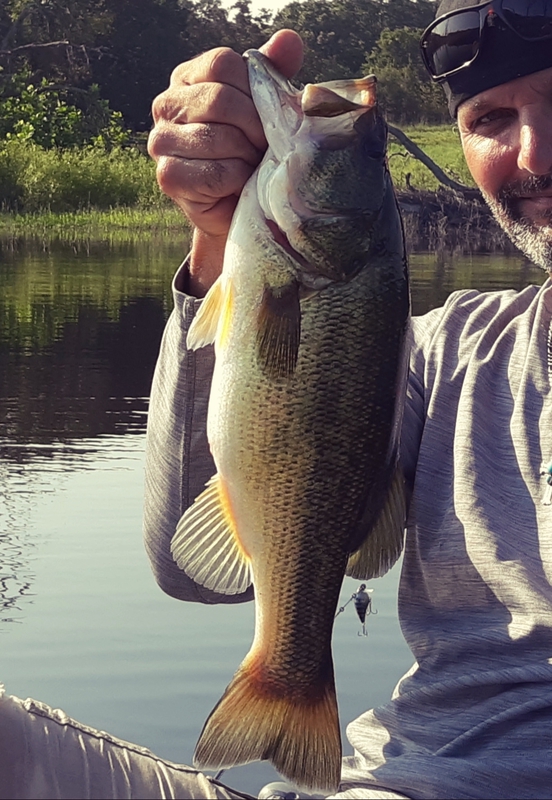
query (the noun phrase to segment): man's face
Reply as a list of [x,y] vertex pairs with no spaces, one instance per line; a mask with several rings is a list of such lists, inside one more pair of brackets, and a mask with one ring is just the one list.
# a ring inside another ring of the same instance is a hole
[[552,67],[495,87],[463,102],[458,109],[458,123],[466,161],[474,179],[478,185],[498,222],[515,244],[535,263],[552,272]]

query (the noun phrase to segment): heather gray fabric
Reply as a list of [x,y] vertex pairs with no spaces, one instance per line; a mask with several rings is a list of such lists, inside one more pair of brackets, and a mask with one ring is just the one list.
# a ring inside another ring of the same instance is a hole
[[6,695],[0,684],[0,800],[105,800],[217,800],[238,800],[252,796],[228,788],[193,769],[158,758],[150,751],[79,723],[59,710],[29,699],[25,701]]
[[[344,760],[342,797],[401,796],[416,798],[551,798],[552,762],[549,751],[552,715],[552,506],[541,504],[547,485],[541,469],[552,459],[552,394],[547,352],[552,316],[552,280],[540,288],[482,294],[475,291],[457,292],[439,309],[413,321],[411,371],[402,440],[402,461],[412,494],[399,598],[400,622],[416,663],[399,684],[390,702],[359,717],[347,730],[356,755]],[[197,587],[172,563],[168,545],[180,515],[213,472],[204,431],[212,358],[211,351],[185,352],[185,332],[198,302],[175,291],[175,309],[166,330],[152,393],[148,432],[145,537],[154,572],[162,588],[179,598],[211,602],[220,598]]]

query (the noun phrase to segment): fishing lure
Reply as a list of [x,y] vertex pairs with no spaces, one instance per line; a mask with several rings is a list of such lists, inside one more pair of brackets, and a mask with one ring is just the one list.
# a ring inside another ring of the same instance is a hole
[[541,503],[548,506],[552,504],[552,460],[547,465],[543,465],[541,473],[541,477],[546,475],[546,481],[547,485],[545,488],[544,494]]
[[339,608],[335,616],[336,617],[343,612],[348,604],[354,601],[354,606],[362,626],[362,632],[357,633],[358,636],[367,636],[366,625],[366,617],[372,614],[376,616],[377,612],[372,606],[372,599],[370,595],[375,590],[366,588],[366,584],[362,583],[357,592],[353,593],[347,602]]

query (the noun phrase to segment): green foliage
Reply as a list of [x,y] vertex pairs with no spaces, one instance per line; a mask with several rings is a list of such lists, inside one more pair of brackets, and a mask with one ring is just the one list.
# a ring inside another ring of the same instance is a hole
[[241,53],[250,48],[258,48],[269,38],[271,31],[269,26],[270,16],[262,13],[257,17],[252,17],[249,0],[237,0],[230,9],[223,8],[219,0],[190,0],[188,7],[190,11],[186,32],[186,39],[192,54],[200,53],[213,47],[222,46],[229,47]]
[[108,102],[99,97],[99,88],[93,84],[88,91],[81,90],[78,94],[83,107],[78,107],[67,99],[72,90],[52,84],[44,77],[37,86],[29,82],[33,79],[27,68],[19,73],[2,78],[0,97],[0,139],[17,139],[24,142],[32,142],[44,148],[58,147],[62,148],[77,147],[91,143],[102,144],[106,146],[123,145],[128,139],[128,132],[124,129],[122,114],[110,110]]
[[[158,190],[155,178],[155,164],[136,149],[115,147],[109,153],[99,145],[66,151],[46,150],[31,143],[22,142],[14,139],[0,147],[0,206],[4,209],[22,213],[57,212],[71,212],[80,209],[111,209],[127,207],[136,207],[139,218],[144,210],[159,209],[166,214],[171,208],[171,203]],[[468,185],[474,185],[464,160],[458,134],[452,124],[440,126],[418,126],[406,129],[407,135],[414,141],[453,178]],[[397,189],[405,189],[409,184],[415,188],[434,190],[440,185],[428,170],[390,137],[389,152],[390,167]]]
[[183,250],[187,249],[190,226],[181,211],[174,206],[162,204],[157,207],[146,207],[140,206],[111,208],[106,210],[88,209],[78,211],[56,212],[45,211],[24,214],[0,213],[0,250],[2,241],[24,238],[42,241],[58,238],[73,242],[93,240],[114,243],[145,241],[163,237],[176,243],[184,239]]
[[378,81],[378,95],[383,108],[390,121],[400,124],[407,124],[419,121],[430,123],[446,122],[450,118],[442,88],[430,79],[421,61],[419,42],[422,29],[403,27],[392,30],[384,29],[364,65],[362,71],[376,74]]
[[[252,14],[250,0],[236,0],[230,9],[223,7],[220,0],[0,0],[0,67],[5,68],[0,80],[0,96],[6,97],[4,80],[23,73],[30,76],[25,85],[34,87],[25,99],[25,113],[13,133],[48,146],[48,137],[60,147],[68,140],[74,144],[79,137],[73,133],[90,115],[84,96],[98,86],[98,97],[108,102],[110,108],[123,114],[124,123],[114,117],[106,141],[118,142],[113,127],[129,127],[136,132],[151,128],[150,106],[154,97],[165,89],[174,66],[214,46],[228,46],[239,52],[261,45],[275,30],[288,26],[301,33],[306,45],[305,65],[297,79],[306,82],[361,75],[365,63],[376,54],[379,59],[391,44],[382,34],[399,28],[422,29],[433,17],[435,3],[429,0],[292,0],[272,18],[268,10]],[[377,63],[383,91],[397,121],[415,119],[440,120],[435,86],[420,88],[415,64]],[[41,117],[55,115],[56,135],[42,133]],[[0,118],[14,110],[0,108]]]
[[169,203],[158,190],[155,178],[155,164],[136,149],[115,147],[108,151],[98,145],[91,145],[85,148],[62,151],[53,149],[47,150],[31,143],[14,140],[5,142],[0,149],[0,203],[4,209],[22,212],[57,211],[75,210],[92,207],[99,209],[107,209],[120,206],[162,206]]
[[376,44],[382,31],[386,28],[408,25],[423,29],[434,16],[434,5],[424,0],[415,3],[410,0],[332,0],[305,0],[301,2],[291,2],[276,15],[273,22],[273,30],[284,27],[292,28],[301,34],[306,45],[305,64],[297,78],[303,82],[325,81],[348,76],[361,76],[366,59]]
[[151,126],[151,105],[153,98],[167,87],[170,74],[177,65],[197,54],[189,46],[186,34],[190,14],[188,8],[177,0],[101,0],[110,14],[110,27],[95,39],[95,46],[99,50],[91,58],[91,77],[100,85],[102,96],[106,98],[112,107],[122,112],[126,123],[134,130],[148,130]]

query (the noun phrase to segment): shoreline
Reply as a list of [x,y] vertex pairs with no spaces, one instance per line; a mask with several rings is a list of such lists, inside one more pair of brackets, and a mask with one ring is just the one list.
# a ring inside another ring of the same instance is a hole
[[[88,241],[125,242],[151,240],[170,237],[180,239],[189,237],[191,230],[182,213],[175,206],[168,204],[154,208],[121,207],[108,210],[86,209],[64,212],[48,212],[29,214],[0,213],[0,239],[2,246],[17,247],[19,241],[26,239],[41,240],[45,243],[56,239],[72,242]],[[466,199],[450,190],[442,188],[433,191],[412,189],[396,192],[403,220],[408,250],[479,252],[516,252],[514,247],[496,223],[485,203],[479,199]]]
[[434,251],[443,249],[449,251],[468,253],[495,252],[513,253],[518,251],[499,226],[482,198],[466,199],[455,192],[444,188],[434,191],[410,189],[396,193],[403,220],[408,249]]

